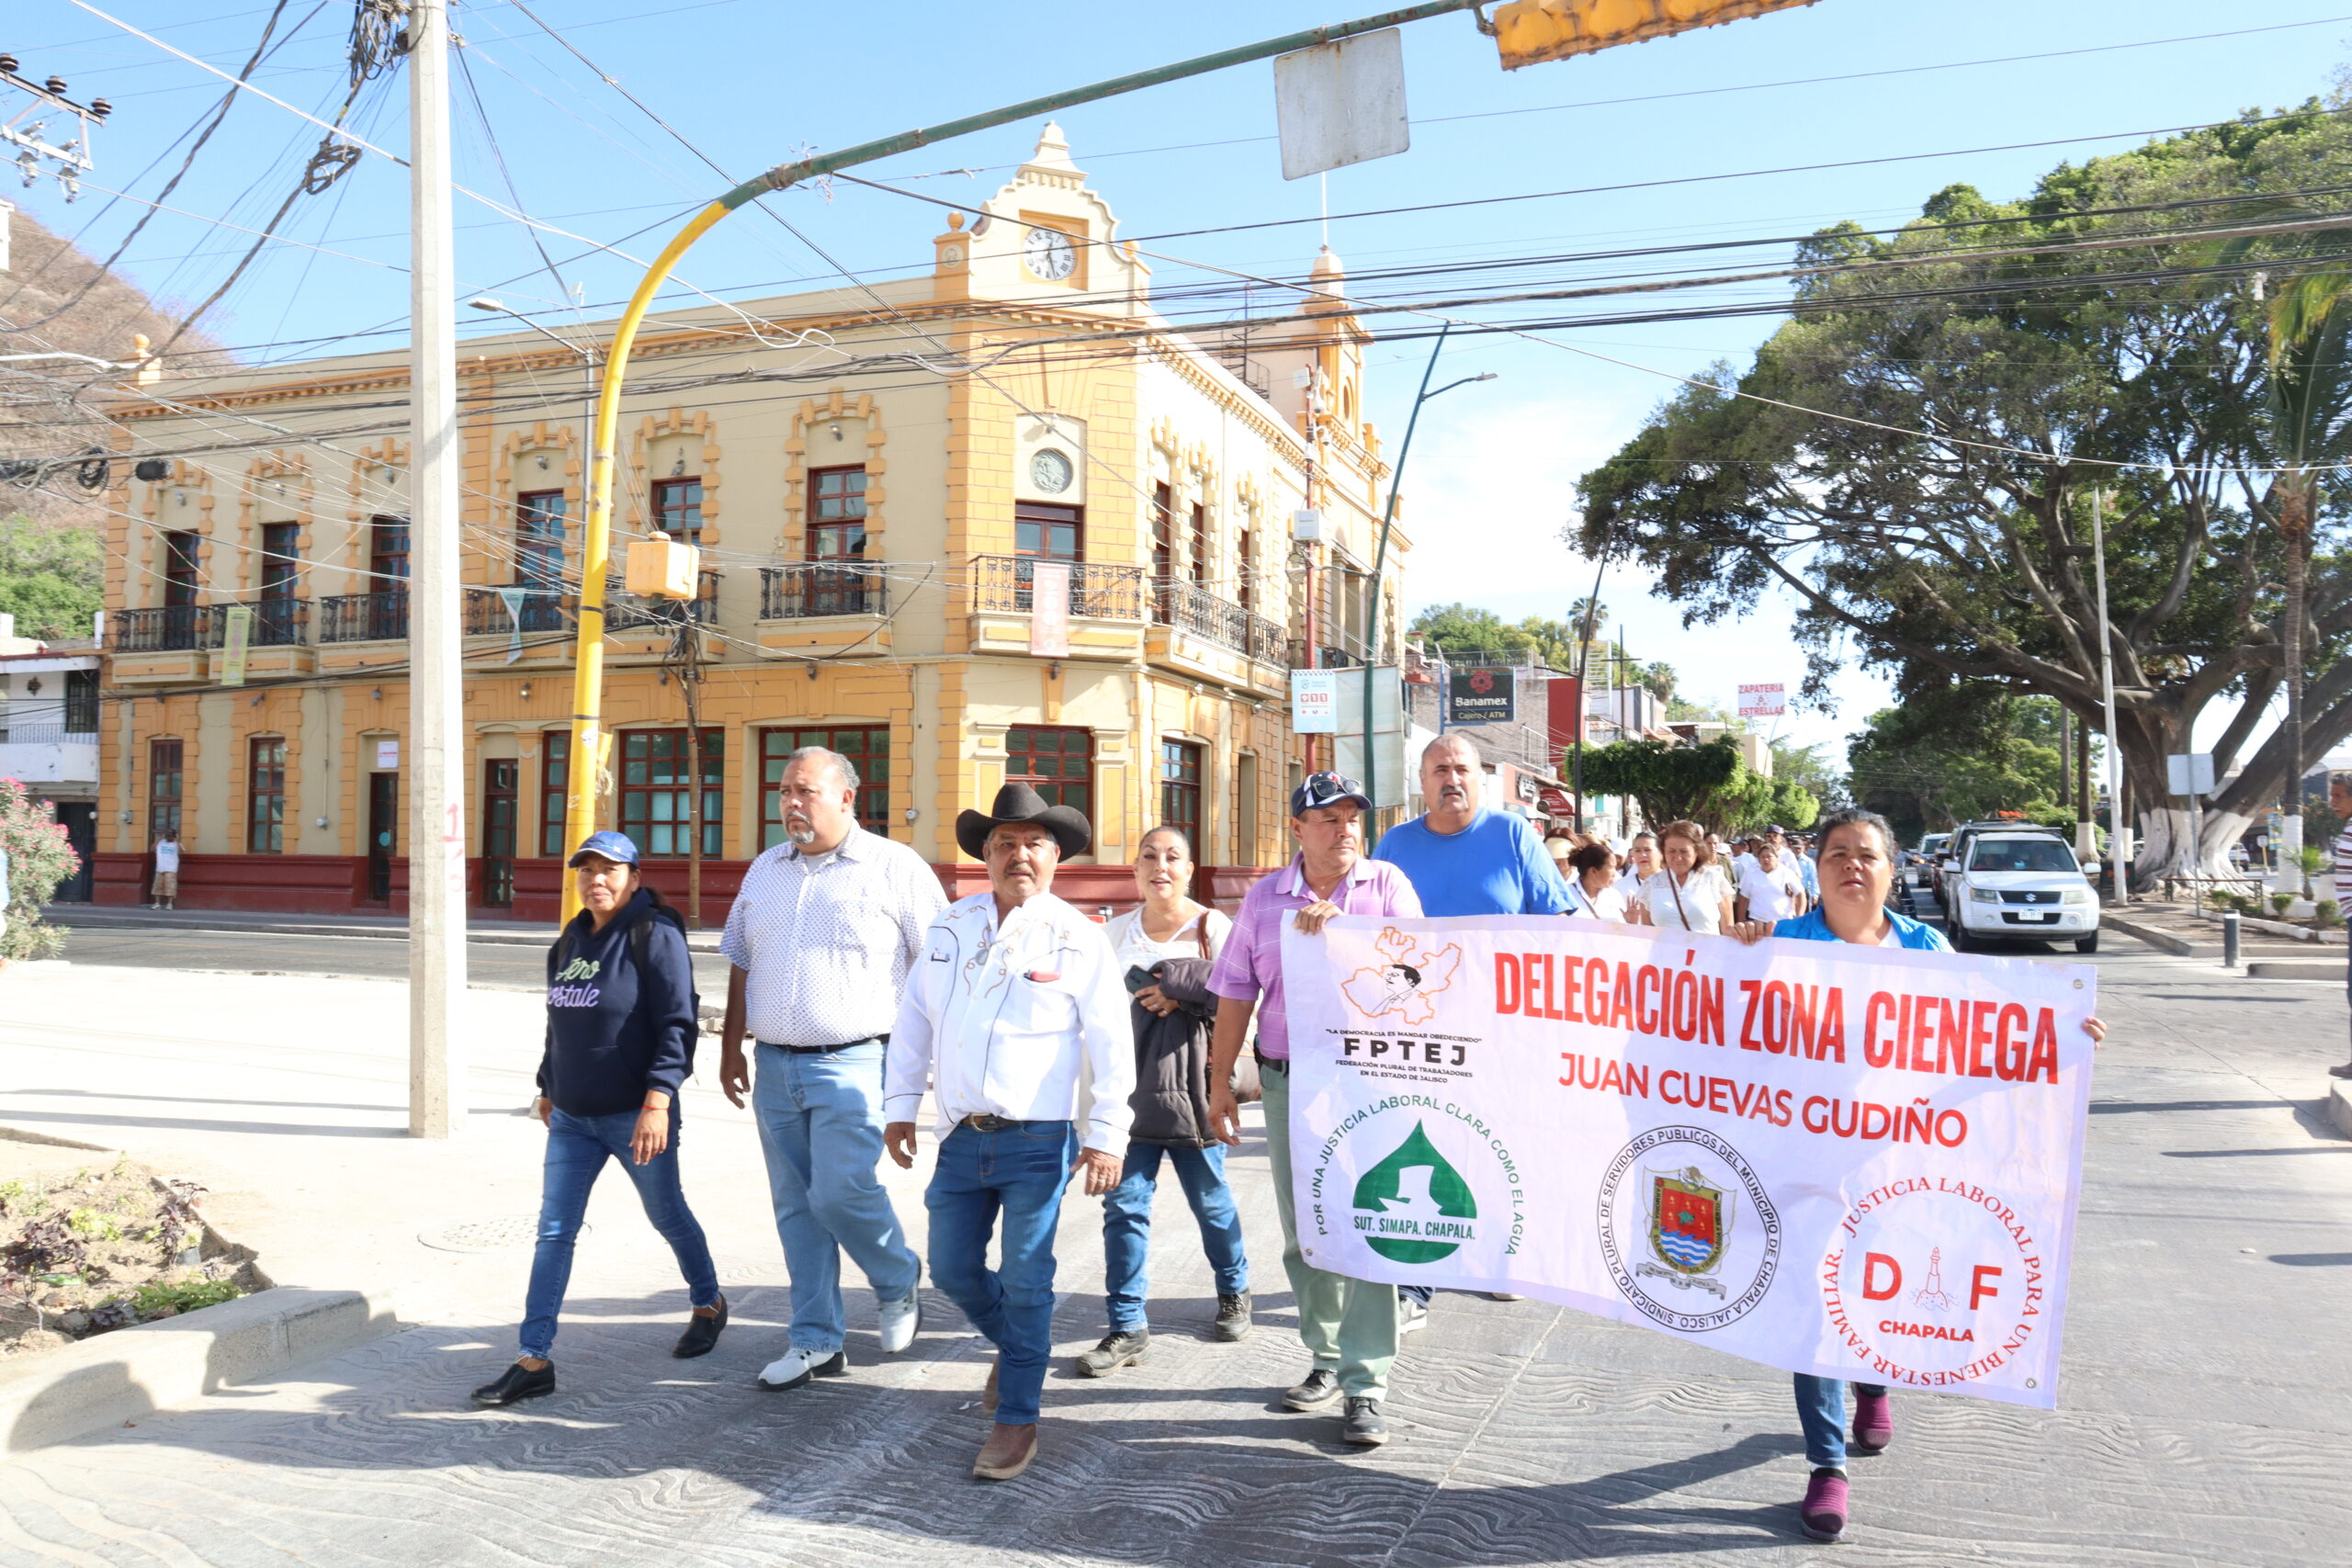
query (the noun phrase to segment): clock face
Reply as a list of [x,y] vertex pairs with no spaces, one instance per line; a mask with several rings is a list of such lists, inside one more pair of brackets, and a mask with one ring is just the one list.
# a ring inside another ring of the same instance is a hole
[[1068,490],[1073,479],[1074,471],[1070,459],[1059,451],[1048,449],[1035,453],[1031,462],[1031,479],[1036,489],[1048,494],[1058,494]]
[[1075,250],[1069,236],[1056,230],[1034,227],[1028,231],[1023,243],[1023,260],[1028,269],[1039,278],[1049,281],[1060,281],[1070,276],[1075,267]]

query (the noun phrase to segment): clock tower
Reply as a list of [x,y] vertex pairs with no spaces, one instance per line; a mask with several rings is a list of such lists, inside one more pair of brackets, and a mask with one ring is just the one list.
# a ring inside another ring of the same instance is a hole
[[1031,157],[1000,190],[981,205],[982,215],[967,229],[958,216],[947,233],[935,237],[934,298],[944,300],[989,299],[1048,310],[1124,317],[1140,312],[1148,296],[1148,268],[1115,242],[1116,218],[1073,163],[1060,127],[1048,121]]

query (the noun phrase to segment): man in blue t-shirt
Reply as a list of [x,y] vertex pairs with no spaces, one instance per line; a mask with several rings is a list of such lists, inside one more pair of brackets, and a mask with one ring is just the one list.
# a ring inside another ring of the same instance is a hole
[[[1419,780],[1426,813],[1383,834],[1372,858],[1394,864],[1411,883],[1426,915],[1566,914],[1572,908],[1569,892],[1555,864],[1527,821],[1517,815],[1486,809],[1479,805],[1480,757],[1466,736],[1447,734],[1431,742],[1422,753]],[[1430,1287],[1400,1285],[1400,1335],[1425,1325]]]
[[1420,781],[1426,813],[1385,833],[1372,857],[1396,865],[1410,880],[1427,915],[1564,914],[1573,908],[1567,887],[1529,822],[1514,814],[1486,809],[1479,805],[1480,758],[1466,736],[1446,735],[1430,743],[1421,758]]

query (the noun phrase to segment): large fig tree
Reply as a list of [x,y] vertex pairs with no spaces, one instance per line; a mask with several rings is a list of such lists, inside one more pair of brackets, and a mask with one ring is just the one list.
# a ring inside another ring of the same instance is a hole
[[[2051,697],[2103,731],[2100,649],[2111,652],[2121,712],[2116,737],[2143,844],[2136,876],[2222,863],[2229,842],[2285,790],[2290,744],[2280,732],[2248,749],[2282,683],[2282,578],[2263,256],[2224,252],[2216,238],[2275,220],[2282,199],[2330,213],[2352,207],[2352,125],[2316,102],[2299,113],[2189,133],[2051,174],[2023,200],[1996,204],[1965,186],[1944,189],[1897,235],[1832,228],[1804,246],[1791,315],[1742,373],[1727,367],[1664,403],[1636,437],[1581,482],[1582,514],[1568,535],[1584,550],[1647,565],[1693,623],[1794,604],[1790,636],[1808,652],[1811,695],[1848,656],[1889,671],[1903,692],[1978,682]],[[2352,730],[2352,580],[2334,559],[2351,490],[2331,470],[2312,490],[2301,754],[2315,760]],[[2212,801],[2202,847],[2187,843],[2188,800],[2168,795],[2165,757],[2188,750],[2192,726],[2217,702],[2229,716],[2213,747],[2219,773],[2243,768]],[[2094,515],[2103,524],[2109,607],[2099,618]]]

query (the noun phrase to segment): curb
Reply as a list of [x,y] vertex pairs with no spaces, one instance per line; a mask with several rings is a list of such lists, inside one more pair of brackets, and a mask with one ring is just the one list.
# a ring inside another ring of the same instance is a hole
[[2326,1109],[2330,1120],[2335,1127],[2348,1137],[2352,1137],[2352,1081],[2335,1080],[2330,1089]]
[[2245,974],[2251,978],[2298,980],[2341,980],[2345,975],[2345,966],[2336,963],[2307,960],[2255,960],[2245,964]]
[[2115,930],[2158,949],[2183,957],[2217,959],[2220,955],[2216,944],[2195,942],[2119,916],[2109,911],[2101,910],[2101,920],[2104,927]]
[[360,1292],[277,1287],[175,1318],[119,1329],[46,1355],[13,1375],[0,1373],[0,1425],[6,1432],[0,1452],[14,1453],[57,1444],[200,1398],[228,1385],[255,1380],[399,1330],[402,1325],[387,1304]]

